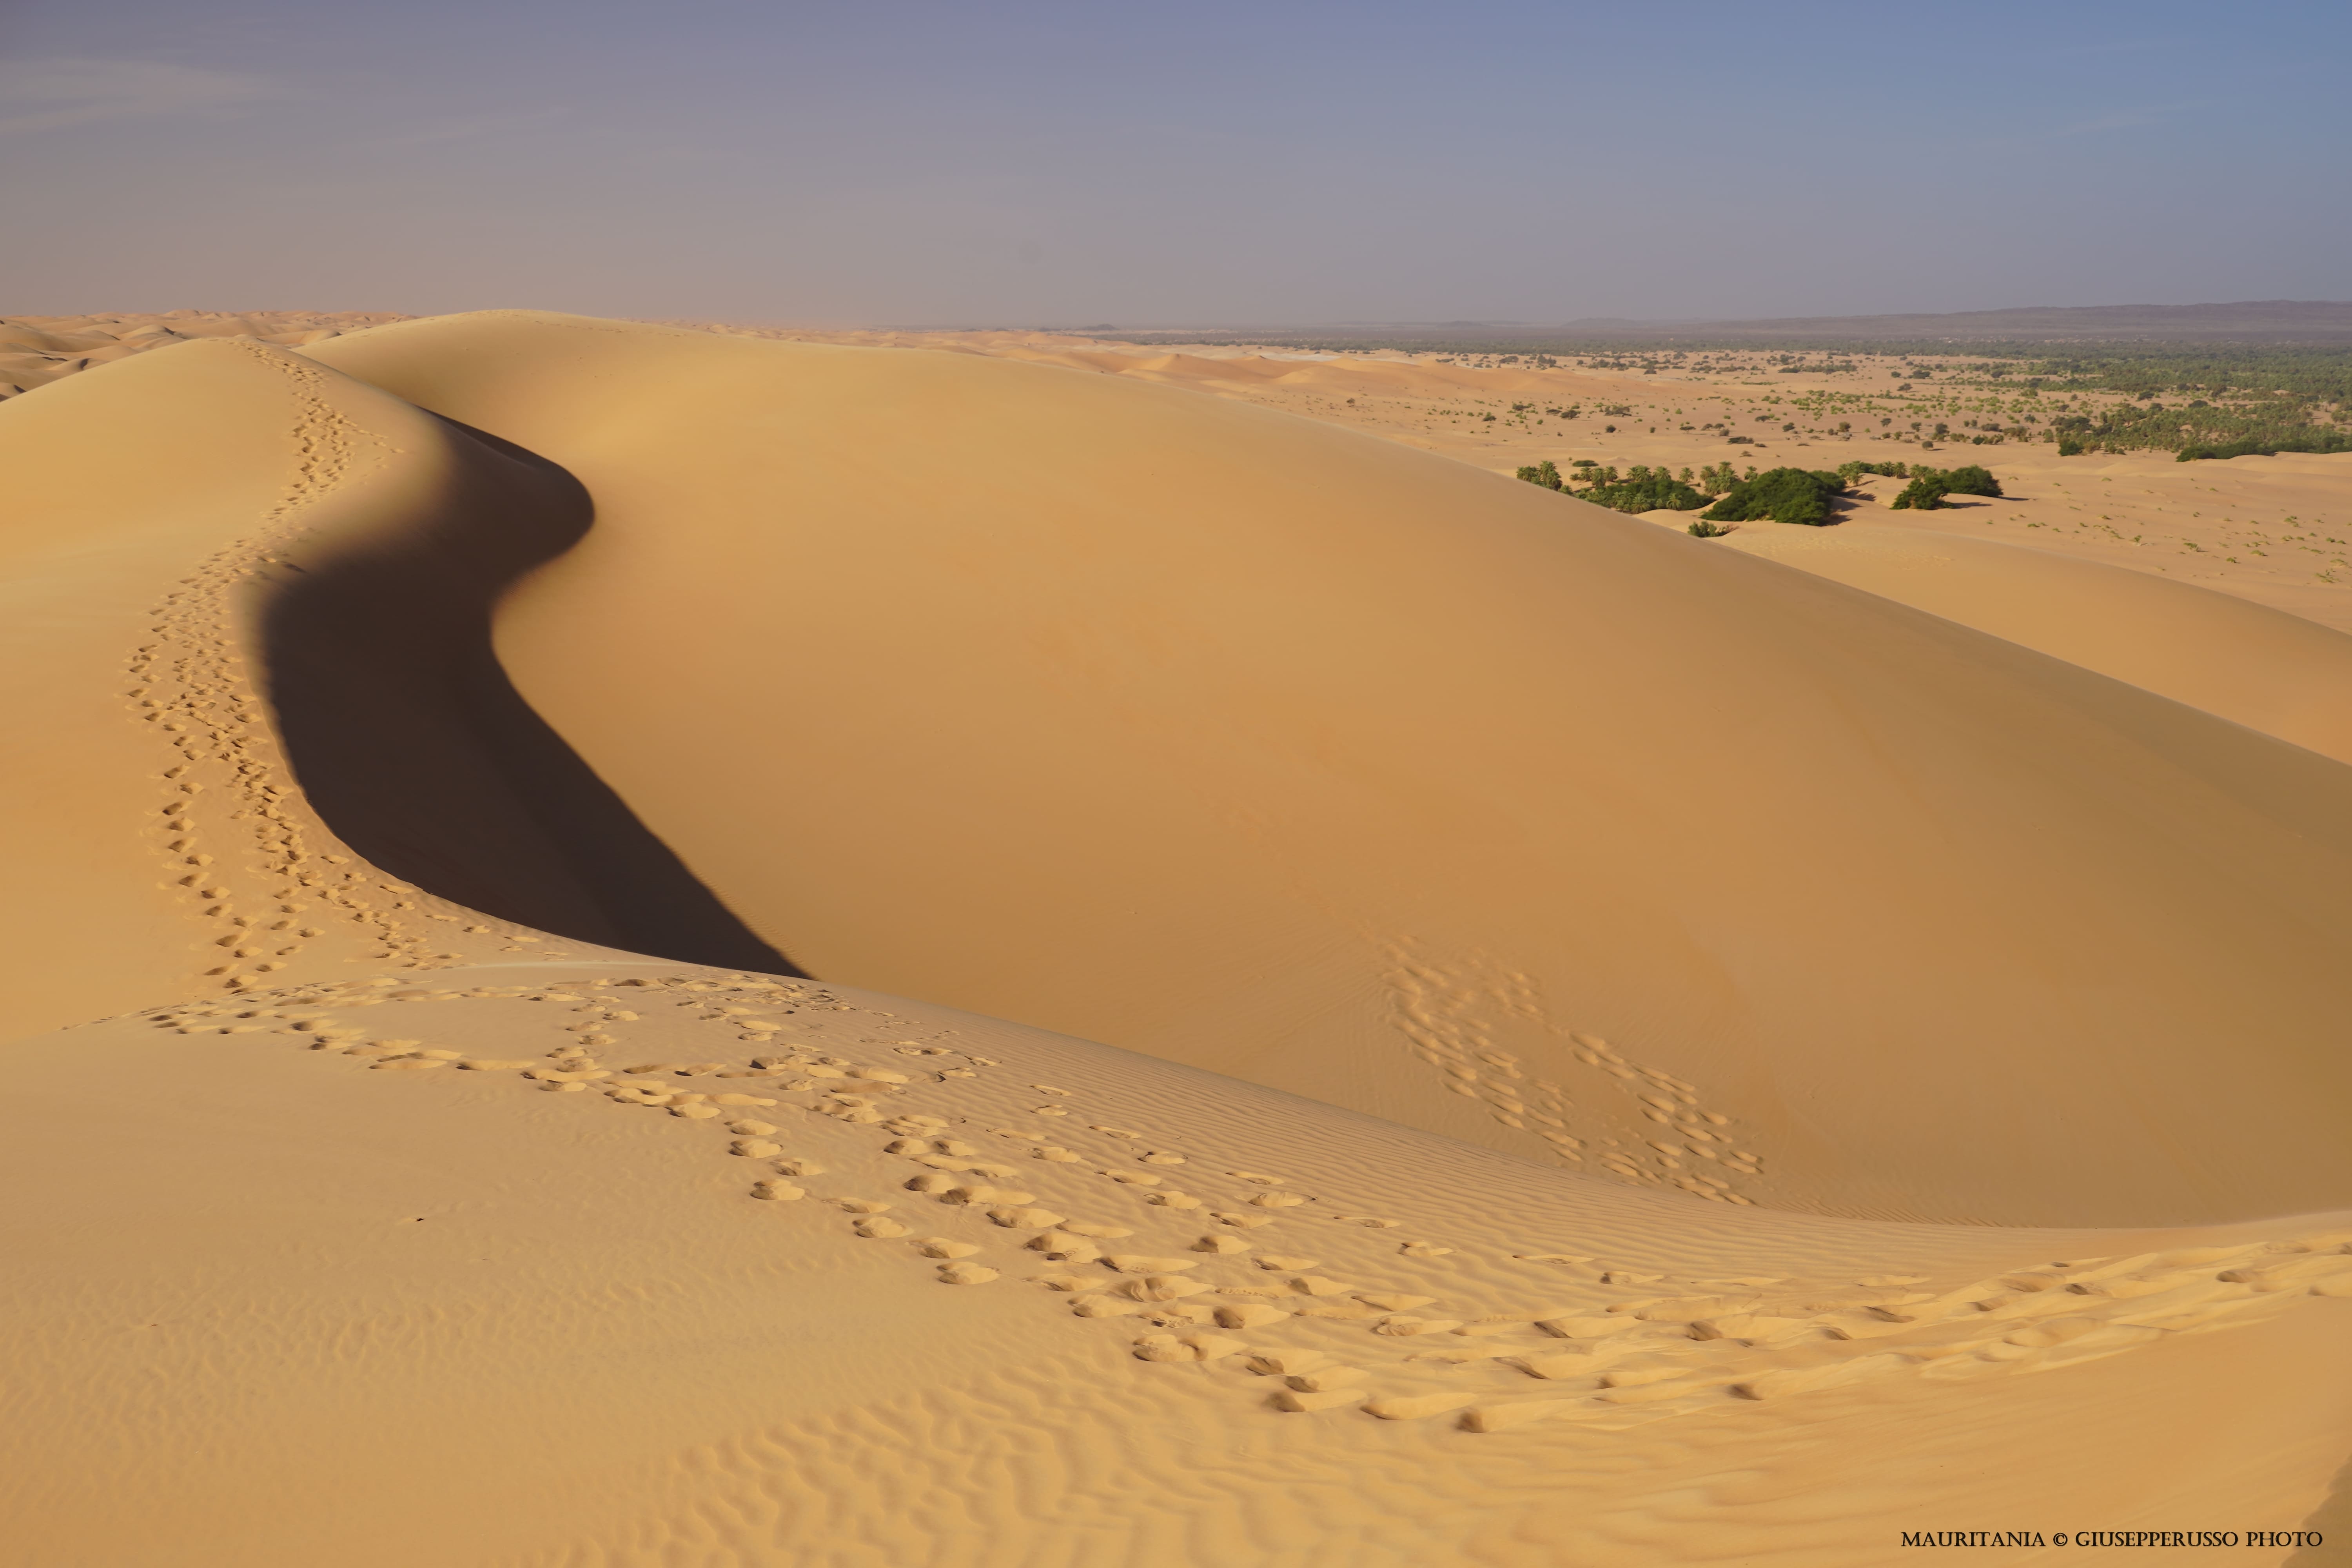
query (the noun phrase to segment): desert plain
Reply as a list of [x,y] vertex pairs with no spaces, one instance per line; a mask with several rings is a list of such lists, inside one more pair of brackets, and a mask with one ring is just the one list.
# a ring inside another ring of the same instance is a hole
[[[836,332],[499,311],[418,320],[292,312],[9,319],[0,415],[7,1041],[5,1551],[26,1564],[1880,1564],[1933,1554],[1905,1533],[1986,1534],[1972,1562],[2321,1563],[2352,1536],[2352,455],[2065,457],[2018,435],[2023,402],[1895,355],[1560,358],[1147,343],[1041,332]],[[1864,478],[1827,529],[1750,522],[1717,539],[1517,481],[1521,466],[1982,462],[2004,493],[1897,513],[1895,479]],[[2229,1548],[2127,1537],[2233,1531]]]

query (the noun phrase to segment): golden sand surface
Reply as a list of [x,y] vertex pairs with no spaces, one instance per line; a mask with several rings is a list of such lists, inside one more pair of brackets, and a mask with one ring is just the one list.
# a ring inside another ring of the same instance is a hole
[[[1847,521],[1935,535],[2000,541],[2210,587],[2352,633],[2352,455],[2288,455],[2182,464],[2166,452],[2058,458],[2053,446],[2016,437],[2025,415],[2044,426],[2062,405],[2080,412],[2123,401],[2113,394],[2047,394],[1969,376],[1966,354],[1946,360],[1856,351],[1805,356],[1814,367],[1789,374],[1764,351],[1719,351],[1646,374],[1631,363],[1659,355],[1590,353],[1538,370],[1528,356],[1306,351],[1250,344],[1139,345],[1045,332],[815,331],[711,322],[702,326],[735,333],[992,354],[1183,386],[1340,425],[1504,473],[1549,458],[1562,468],[1580,458],[1615,467],[1833,467],[1847,461],[1986,465],[2005,481],[2006,498],[1955,498],[1948,512],[1857,511]],[[1887,500],[1901,482],[1865,478],[1862,489]]]
[[[1885,1563],[1906,1531],[2296,1530],[2328,1513],[2351,1429],[2352,1164],[2343,1137],[2352,805],[2333,630],[2233,579],[2224,594],[1937,521],[1689,538],[1327,418],[1097,367],[505,311],[383,325],[293,347],[232,331],[80,370],[0,405],[14,503],[0,532],[7,909],[7,1386],[0,1511],[23,1562],[99,1564]],[[2024,1546],[1985,1562],[2203,1562],[2210,1551]],[[2273,1542],[2231,1561],[2321,1562]]]

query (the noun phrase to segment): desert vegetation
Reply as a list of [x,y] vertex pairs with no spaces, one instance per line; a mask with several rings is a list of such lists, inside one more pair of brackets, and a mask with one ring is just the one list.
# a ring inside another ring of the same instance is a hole
[[1785,467],[1767,470],[1733,485],[1704,515],[1706,521],[1769,521],[1811,526],[1825,526],[1835,521],[1832,501],[1847,489],[1846,481],[1835,473]]
[[1981,466],[1970,465],[1948,471],[1923,467],[1914,468],[1909,482],[1890,505],[1895,510],[1938,510],[1947,506],[1946,497],[1957,494],[1999,497],[2003,493],[1999,480]]

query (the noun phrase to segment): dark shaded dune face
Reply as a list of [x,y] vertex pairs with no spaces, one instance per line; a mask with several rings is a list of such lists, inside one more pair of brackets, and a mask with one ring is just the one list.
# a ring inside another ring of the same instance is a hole
[[784,974],[799,972],[731,915],[513,689],[490,647],[490,607],[519,575],[578,543],[593,524],[588,493],[561,467],[487,434],[442,421],[431,493],[418,498],[408,526],[334,530],[304,542],[300,572],[269,593],[258,616],[267,682],[288,756],[311,804],[341,839],[374,866],[460,905],[548,932],[665,957]]
[[1903,606],[1373,440],[1181,391],[969,356],[764,342],[504,311],[394,326],[321,346],[316,358],[561,464],[588,489],[596,526],[500,606],[496,650],[521,697],[761,939],[824,977],[1107,1040],[1570,1167],[1793,1208],[2001,1223],[2150,1225],[2299,1211],[2352,1202],[2352,1158],[2336,1131],[2352,1094],[2341,1021],[2352,1013],[2352,771],[2292,746]]

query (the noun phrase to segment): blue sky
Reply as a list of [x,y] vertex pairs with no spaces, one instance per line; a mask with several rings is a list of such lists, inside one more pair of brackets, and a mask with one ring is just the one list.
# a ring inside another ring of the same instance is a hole
[[2059,304],[2352,298],[2352,5],[1243,5],[596,3],[0,0],[0,314],[187,306],[446,310],[522,304],[614,314],[845,322],[1125,325],[1834,314]]

